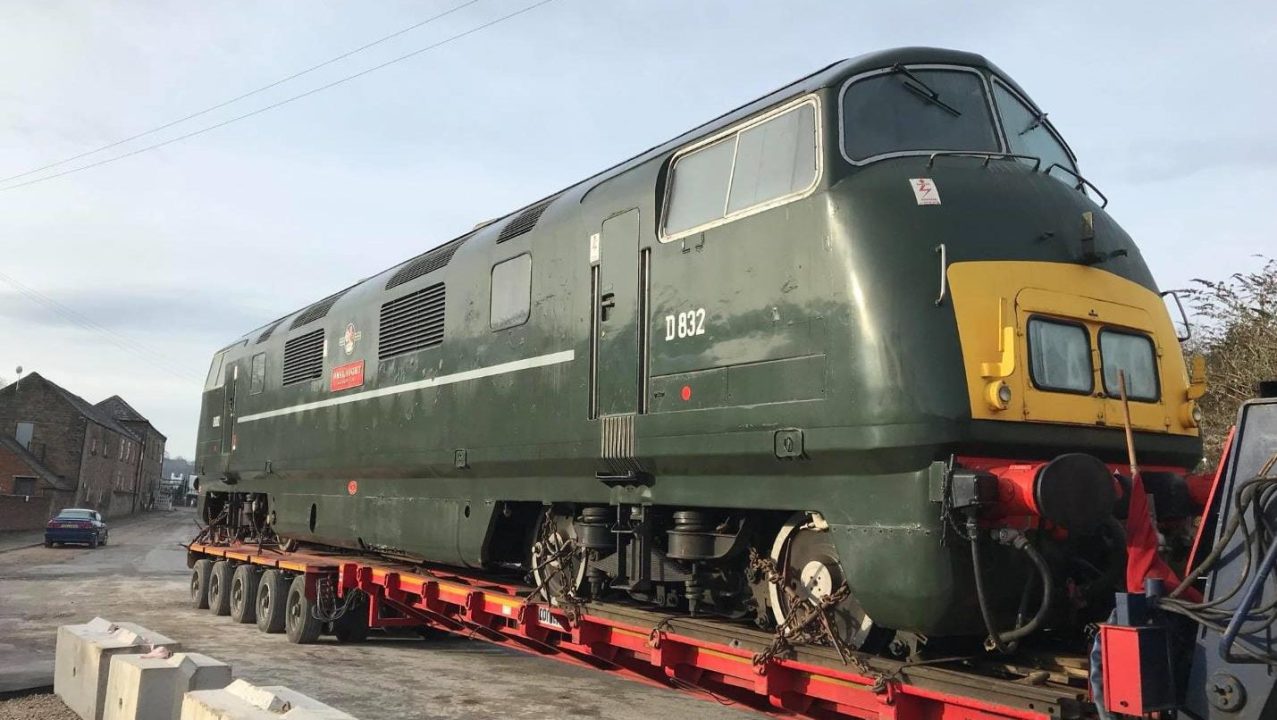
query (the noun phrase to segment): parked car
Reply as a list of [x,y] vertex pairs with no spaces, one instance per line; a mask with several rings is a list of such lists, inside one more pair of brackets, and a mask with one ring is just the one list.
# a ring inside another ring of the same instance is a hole
[[106,544],[108,539],[108,526],[99,512],[89,509],[68,508],[61,511],[46,524],[45,547],[51,547],[55,544],[67,544],[71,543],[86,544],[92,548]]

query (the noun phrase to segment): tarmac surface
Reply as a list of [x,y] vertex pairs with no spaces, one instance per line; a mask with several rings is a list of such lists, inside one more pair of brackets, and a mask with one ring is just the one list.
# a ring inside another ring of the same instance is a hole
[[190,608],[185,551],[179,544],[194,535],[193,511],[182,509],[152,514],[139,521],[112,525],[109,545],[93,550],[77,547],[0,549],[0,692],[51,683],[57,626],[88,621],[94,617],[133,622],[180,641],[187,650],[204,653],[231,664],[235,676],[259,685],[284,685],[366,720],[381,718],[607,718],[641,720],[678,717],[733,720],[763,716],[719,704],[709,697],[647,686],[607,674],[453,635],[428,639],[372,637],[366,644],[344,645],[327,636],[315,645],[291,645],[283,635],[265,635],[252,626]]

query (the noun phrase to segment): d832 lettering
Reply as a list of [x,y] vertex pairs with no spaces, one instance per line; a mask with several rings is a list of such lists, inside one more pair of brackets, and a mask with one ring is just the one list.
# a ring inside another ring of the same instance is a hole
[[705,322],[706,312],[704,308],[699,308],[665,316],[665,340],[669,341],[704,334],[705,330],[704,326]]

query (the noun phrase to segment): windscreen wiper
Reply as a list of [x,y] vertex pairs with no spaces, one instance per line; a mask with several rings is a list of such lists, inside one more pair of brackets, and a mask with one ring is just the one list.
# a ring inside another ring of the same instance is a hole
[[1020,137],[1042,126],[1047,121],[1047,113],[1035,113],[1033,117],[1025,128],[1019,133]]
[[942,109],[955,117],[959,117],[963,113],[941,100],[938,93],[901,64],[897,64],[892,67],[892,73],[903,74],[910,82],[902,83],[905,88],[932,104]]

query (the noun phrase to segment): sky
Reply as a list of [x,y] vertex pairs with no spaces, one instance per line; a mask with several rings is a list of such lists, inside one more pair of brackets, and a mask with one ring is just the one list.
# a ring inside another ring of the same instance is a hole
[[445,17],[266,92],[106,152],[0,184],[0,272],[29,291],[0,280],[0,378],[14,380],[16,366],[42,374],[94,402],[119,393],[169,437],[169,454],[192,456],[203,376],[213,351],[254,328],[615,163],[836,60],[903,44],[948,47],[981,53],[1017,80],[1046,112],[1078,156],[1081,170],[1110,199],[1109,212],[1134,236],[1160,285],[1167,289],[1254,268],[1257,253],[1277,254],[1272,213],[1277,176],[1276,92],[1270,76],[1277,63],[1277,3],[945,2],[558,0],[296,102],[158,149],[24,187],[16,185],[199,130],[407,54],[527,7],[536,0],[176,2],[7,0],[0,10],[0,177],[7,178],[131,136],[212,106],[462,5]]

